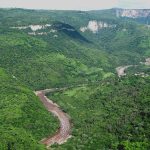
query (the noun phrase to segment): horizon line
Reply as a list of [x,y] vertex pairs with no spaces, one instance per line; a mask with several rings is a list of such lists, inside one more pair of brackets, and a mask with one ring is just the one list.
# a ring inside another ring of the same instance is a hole
[[87,11],[92,11],[105,10],[118,9],[122,9],[125,10],[123,9],[128,10],[150,10],[150,8],[125,8],[117,7],[107,8],[93,9],[86,9],[88,10],[80,9],[54,9],[40,8],[33,8],[19,7],[0,7],[0,9],[18,9],[33,10],[43,10],[47,11],[45,10],[50,11],[48,10],[55,11],[84,11],[82,12]]

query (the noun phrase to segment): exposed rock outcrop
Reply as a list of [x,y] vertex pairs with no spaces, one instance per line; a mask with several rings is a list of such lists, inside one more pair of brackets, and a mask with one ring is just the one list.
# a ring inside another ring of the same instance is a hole
[[117,17],[122,17],[137,18],[146,17],[150,16],[150,9],[117,9],[116,12]]
[[106,22],[102,21],[93,20],[89,21],[87,26],[83,27],[80,28],[80,30],[81,32],[90,31],[94,33],[97,33],[100,29],[107,28],[114,28],[117,26],[114,24],[110,24]]

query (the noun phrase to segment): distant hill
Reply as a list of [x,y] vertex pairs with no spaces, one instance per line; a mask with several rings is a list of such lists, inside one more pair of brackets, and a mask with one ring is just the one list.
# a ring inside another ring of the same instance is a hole
[[131,18],[139,22],[144,23],[148,25],[150,24],[150,9],[116,9],[116,16],[119,17],[126,17]]

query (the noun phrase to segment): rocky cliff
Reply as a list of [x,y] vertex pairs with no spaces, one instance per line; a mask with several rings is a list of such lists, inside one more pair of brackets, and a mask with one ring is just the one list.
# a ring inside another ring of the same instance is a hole
[[150,9],[117,9],[116,12],[117,17],[122,17],[137,18],[146,17],[150,17]]

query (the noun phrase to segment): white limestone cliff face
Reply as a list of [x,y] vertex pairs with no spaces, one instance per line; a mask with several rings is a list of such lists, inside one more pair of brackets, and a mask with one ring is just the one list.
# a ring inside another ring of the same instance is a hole
[[115,24],[111,25],[113,24],[109,24],[105,22],[101,21],[92,20],[90,21],[89,21],[88,25],[84,27],[81,27],[80,30],[81,32],[90,31],[94,33],[97,33],[100,29],[105,28],[113,28],[117,26]]
[[47,24],[43,25],[32,25],[24,26],[12,27],[10,28],[15,29],[24,30],[29,28],[33,31],[27,33],[30,35],[46,35],[50,33],[55,33],[58,31],[54,29],[50,29],[50,30],[46,32],[42,32],[39,30],[45,29],[52,26],[51,24]]
[[119,9],[117,10],[116,11],[116,16],[119,17],[126,17],[133,18],[146,17],[150,16],[150,9]]
[[38,30],[45,29],[47,29],[45,28],[52,26],[50,24],[47,24],[43,25],[31,25],[25,26],[11,27],[11,28],[15,29],[24,30],[28,28],[29,28],[34,32]]
[[99,25],[98,27],[98,22],[96,21],[89,21],[87,28],[88,29],[94,33],[96,33],[98,31]]

